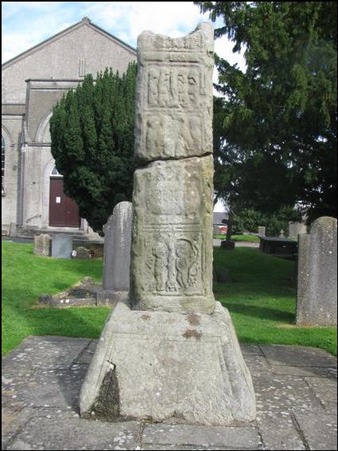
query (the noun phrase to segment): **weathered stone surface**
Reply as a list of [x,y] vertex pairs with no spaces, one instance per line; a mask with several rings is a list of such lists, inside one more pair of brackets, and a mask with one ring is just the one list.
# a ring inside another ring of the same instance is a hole
[[142,33],[138,40],[138,76],[135,156],[143,166],[134,173],[131,277],[130,302],[134,309],[148,309],[172,312],[195,312],[212,313],[215,303],[212,291],[212,227],[213,195],[212,118],[213,29],[211,24],[203,23],[192,33],[182,38],[174,39],[149,32]]
[[236,425],[252,421],[256,414],[255,397],[250,374],[245,364],[228,311],[215,301],[212,290],[212,272],[213,242],[212,238],[213,206],[212,108],[213,28],[210,24],[201,24],[195,32],[183,38],[173,39],[147,32],[140,35],[138,53],[138,90],[136,121],[136,157],[141,163],[134,176],[133,209],[129,300],[118,302],[106,323],[80,393],[80,412],[83,417],[94,415],[110,420],[116,417],[174,421],[206,425]]
[[298,257],[297,309],[297,324],[326,325],[333,325],[337,324],[337,219],[330,217],[321,217],[314,221],[311,227],[311,234],[299,234]]
[[307,233],[307,229],[306,224],[299,222],[294,222],[290,221],[289,223],[289,227],[288,238],[291,239],[297,240],[298,239],[298,235],[301,234]]
[[79,246],[77,247],[76,247],[74,255],[73,253],[73,258],[82,259],[88,259],[92,258],[93,254],[93,252],[89,249],[83,246]]
[[36,235],[34,236],[34,240],[33,253],[36,255],[46,256],[50,256],[51,254],[51,241],[52,239],[50,235],[46,234],[42,234],[40,235]]
[[53,236],[52,241],[52,257],[59,258],[63,258],[70,259],[72,254],[73,240],[71,236],[66,234],[57,234]]
[[118,300],[126,300],[128,293],[126,292],[112,292],[109,290],[102,290],[102,285],[96,283],[89,277],[85,277],[71,288],[55,295],[44,294],[39,297],[39,303],[54,307],[58,307],[62,308],[66,307],[99,306],[114,306]]
[[[42,449],[49,450],[113,449],[166,450],[268,450],[337,450],[337,358],[323,350],[299,346],[267,345],[262,346],[245,344],[241,346],[243,356],[251,372],[256,391],[257,407],[257,416],[255,421],[239,426],[215,426],[182,424],[177,418],[161,423],[153,423],[148,420],[124,421],[120,418],[113,422],[97,421],[94,414],[89,421],[78,416],[78,396],[87,367],[90,363],[99,340],[50,336],[30,336],[2,359],[2,450]],[[295,374],[293,370],[303,368],[304,375]],[[130,376],[138,383],[137,374]],[[332,370],[331,375],[325,370]]]
[[188,314],[132,310],[122,302],[117,304],[102,334],[82,388],[80,396],[80,410],[82,415],[90,414],[100,394],[102,384],[109,372],[114,371],[119,384],[120,402],[120,415],[124,417],[151,418],[156,421],[176,418],[188,423],[218,425],[234,424],[253,420],[255,416],[255,399],[250,375],[242,356],[229,313],[217,302],[214,314]]
[[214,64],[213,51],[214,39],[212,26],[208,23],[201,23],[193,33],[181,38],[172,38],[147,31],[142,33],[138,39],[138,77],[135,156],[144,161],[149,161],[172,158],[176,159],[213,153],[212,140],[212,107],[213,91],[212,80]]
[[109,218],[105,226],[104,254],[103,277],[103,290],[120,291],[129,291],[130,268],[131,225],[132,221],[132,203],[125,201],[118,204],[114,207],[113,213]]
[[136,309],[148,309],[185,312],[196,311],[211,313],[214,307],[214,299],[212,290],[212,189],[210,183],[212,179],[213,165],[212,155],[201,158],[190,158],[178,161],[154,162],[147,167],[136,171],[134,181],[134,212],[131,275],[131,302]]

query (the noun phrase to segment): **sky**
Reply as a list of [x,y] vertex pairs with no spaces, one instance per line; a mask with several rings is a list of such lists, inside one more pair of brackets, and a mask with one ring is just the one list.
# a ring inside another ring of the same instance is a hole
[[[208,13],[201,14],[198,6],[190,2],[141,2],[42,2],[2,1],[2,63],[3,63],[80,21],[83,17],[87,17],[95,24],[136,49],[137,36],[146,30],[172,37],[184,36],[194,30],[201,21],[206,21],[210,22]],[[233,64],[237,62],[243,65],[243,61],[238,53],[232,54],[232,48],[234,44],[229,42],[224,37],[215,40],[215,52]]]
[[[7,61],[80,21],[87,16],[93,23],[136,49],[137,38],[143,31],[147,30],[174,38],[184,36],[194,31],[198,24],[203,21],[211,22],[208,13],[201,14],[198,6],[190,2],[181,1],[177,2],[127,2],[36,2],[2,1],[2,63]],[[243,57],[237,53],[232,52],[233,44],[223,37],[215,40],[214,49],[217,54],[232,64],[237,63],[243,71],[245,66]],[[216,206],[216,211],[224,211],[223,203]],[[214,82],[217,82],[217,72],[215,68],[214,77]],[[217,22],[214,27],[220,26],[223,22]]]

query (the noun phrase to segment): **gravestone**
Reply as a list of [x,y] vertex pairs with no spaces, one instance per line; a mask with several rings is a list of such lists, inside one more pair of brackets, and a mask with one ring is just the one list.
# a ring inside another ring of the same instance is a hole
[[297,325],[309,325],[328,326],[337,324],[337,219],[332,217],[320,217],[312,223],[311,227],[310,234],[300,234],[298,237],[298,269],[297,292],[297,304],[296,321]]
[[72,252],[72,257],[78,259],[91,259],[93,254],[93,252],[89,249],[84,246],[79,246],[77,247]]
[[124,201],[119,203],[114,207],[113,214],[109,217],[104,229],[105,236],[104,240],[103,287],[103,295],[112,298],[124,299],[128,294],[130,281],[130,258],[131,236],[132,212],[132,206],[131,202]]
[[182,38],[171,38],[145,31],[138,37],[138,69],[135,153],[139,166],[134,175],[132,239],[131,244],[130,287],[128,302],[118,302],[105,326],[81,389],[80,398],[80,412],[83,417],[111,419],[134,418],[161,421],[172,420],[194,424],[217,425],[232,425],[251,421],[256,417],[255,397],[250,374],[244,361],[229,313],[220,303],[215,301],[212,290],[213,243],[212,238],[213,188],[212,124],[213,26],[204,22],[192,33]]
[[51,241],[52,239],[50,235],[46,234],[42,234],[40,235],[36,235],[34,236],[34,240],[33,253],[37,255],[46,256],[50,256],[51,254]]
[[307,232],[307,228],[305,224],[300,222],[294,222],[290,221],[289,224],[289,229],[288,238],[291,239],[297,240],[299,234],[303,234]]
[[12,237],[16,237],[17,235],[17,224],[13,222],[10,222],[9,229],[9,236]]
[[265,236],[266,234],[266,227],[264,226],[258,226],[258,235],[261,236]]
[[72,236],[65,234],[60,233],[62,234],[57,234],[53,236],[52,241],[52,257],[70,259],[72,255],[73,246],[73,242]]

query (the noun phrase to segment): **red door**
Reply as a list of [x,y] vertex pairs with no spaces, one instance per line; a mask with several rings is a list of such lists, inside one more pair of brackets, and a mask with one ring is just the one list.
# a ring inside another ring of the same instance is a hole
[[49,214],[49,226],[60,227],[73,227],[80,228],[80,221],[79,210],[77,205],[75,201],[65,195],[63,191],[63,179],[59,177],[55,178],[51,177],[50,180],[50,191]]

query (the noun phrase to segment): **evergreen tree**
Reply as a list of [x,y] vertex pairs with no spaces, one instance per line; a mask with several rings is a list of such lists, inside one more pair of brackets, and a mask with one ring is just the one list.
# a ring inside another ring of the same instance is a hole
[[254,208],[262,212],[275,212],[286,206],[298,204],[304,206],[310,222],[321,215],[337,216],[337,9],[337,2],[194,2],[204,12],[210,11],[210,18],[214,21],[221,19],[222,25],[215,30],[215,38],[225,35],[234,43],[233,52],[243,50],[247,66],[245,73],[216,55],[216,63],[219,74],[219,82],[216,87],[223,96],[222,100],[214,99],[214,122],[218,127],[214,130],[216,175],[215,188],[218,195],[228,200],[229,204],[249,208]]
[[98,74],[96,80],[91,75],[87,75],[81,84],[73,91],[69,91],[54,108],[50,123],[51,143],[51,151],[56,163],[56,167],[64,178],[64,192],[77,203],[81,217],[85,218],[94,231],[103,234],[103,227],[116,204],[124,200],[131,200],[133,183],[134,163],[134,132],[135,110],[136,63],[130,63],[125,73],[121,76],[118,72],[114,73],[109,68]]

